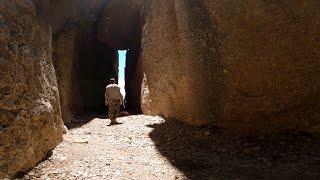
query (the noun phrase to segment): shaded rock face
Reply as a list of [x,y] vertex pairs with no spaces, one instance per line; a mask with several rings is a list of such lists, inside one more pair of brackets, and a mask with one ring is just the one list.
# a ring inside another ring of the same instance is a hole
[[68,30],[57,38],[54,42],[54,50],[53,55],[55,70],[56,70],[59,87],[61,112],[62,116],[64,122],[67,123],[71,122],[75,115],[74,113],[75,111],[71,108],[76,105],[82,103],[80,98],[75,98],[80,96],[80,92],[75,90],[79,88],[79,83],[75,75],[75,67],[77,62],[74,62],[78,59],[77,55],[78,51],[77,49],[78,45],[76,44],[77,34],[77,28],[73,28]]
[[62,30],[67,26],[68,26],[72,23],[77,23],[81,22],[84,23],[92,21],[96,21],[100,17],[100,13],[103,9],[108,0],[33,0],[36,6],[37,6],[38,12],[44,15],[51,26],[54,34],[58,33]]
[[49,26],[40,15],[36,13],[36,9],[33,3],[28,0],[2,0],[0,4],[0,100],[0,178],[7,177],[11,177],[22,171],[25,171],[31,168],[45,156],[47,152],[55,147],[62,139],[62,128],[63,124],[61,119],[57,84],[55,72],[51,58],[51,34]]
[[319,126],[320,108],[319,110],[320,82],[318,78],[320,74],[320,30],[320,11],[319,13],[320,4],[317,0],[297,1],[263,1],[259,0],[241,1],[198,1],[170,0],[158,1],[144,1],[146,22],[142,38],[142,57],[143,67],[147,80],[142,89],[150,92],[146,100],[141,100],[150,104],[141,105],[153,114],[161,114],[168,118],[172,118],[187,122],[194,125],[200,125],[212,122],[220,126],[248,132],[260,131],[264,132],[288,130],[304,130],[312,132],[320,132]]
[[132,48],[139,48],[138,46],[140,43],[141,27],[140,23],[141,15],[140,17],[142,2],[142,0],[109,0],[104,9],[102,13],[100,21],[99,26],[98,36],[101,42],[105,42],[112,48],[117,49],[121,49],[126,50]]
[[154,114],[159,114],[171,119],[176,119],[187,122],[194,125],[200,125],[205,124],[214,119],[215,113],[219,108],[219,98],[221,90],[221,66],[219,62],[218,54],[214,52],[214,42],[215,28],[211,23],[211,18],[199,8],[199,3],[194,1],[189,5],[195,8],[186,7],[190,1],[183,3],[185,1],[145,1],[144,8],[146,15],[146,22],[142,38],[142,59],[143,67],[148,83],[143,84],[149,88],[143,87],[144,91],[147,89],[151,93],[147,96],[149,100],[142,99],[143,102],[152,102],[148,105],[143,105],[143,107],[149,107],[148,111]]
[[127,53],[126,58],[125,79],[126,100],[126,105],[127,109],[134,113],[138,113],[136,114],[142,113],[141,108],[141,91],[143,76],[143,71],[141,59],[140,54],[140,48],[138,49],[130,49]]
[[83,112],[105,112],[106,108],[104,98],[105,88],[109,83],[111,77],[118,78],[118,54],[116,50],[112,50],[106,45],[99,42],[96,38],[96,32],[91,29],[82,37],[79,56],[79,61],[78,78],[80,85],[80,90],[81,96],[83,100]]

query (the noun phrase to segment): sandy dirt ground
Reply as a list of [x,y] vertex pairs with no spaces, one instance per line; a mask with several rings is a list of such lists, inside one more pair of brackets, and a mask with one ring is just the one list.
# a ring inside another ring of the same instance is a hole
[[245,136],[235,132],[212,127],[201,128],[193,127],[174,121],[167,121],[160,117],[139,115],[117,118],[121,124],[110,126],[110,120],[98,115],[87,115],[77,119],[78,123],[73,124],[69,129],[62,142],[49,154],[47,159],[19,179],[119,179],[163,179],[167,180],[174,179],[232,179],[236,180],[247,179],[320,179],[320,140],[305,133],[258,136]]

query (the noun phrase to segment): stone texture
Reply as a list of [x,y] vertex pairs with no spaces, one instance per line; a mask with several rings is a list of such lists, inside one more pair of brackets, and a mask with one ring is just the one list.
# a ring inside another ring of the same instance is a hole
[[151,107],[152,101],[150,95],[150,91],[148,85],[148,80],[146,75],[144,74],[143,73],[143,78],[141,86],[141,111],[146,115],[152,115],[152,112]]
[[146,22],[142,38],[142,60],[147,82],[151,100],[141,102],[152,102],[142,107],[149,106],[152,114],[161,114],[168,118],[177,119],[195,125],[214,123],[220,126],[252,133],[256,131],[264,132],[288,130],[304,130],[312,132],[320,132],[319,126],[320,108],[319,102],[320,92],[320,82],[318,78],[320,74],[320,38],[320,2],[315,0],[299,1],[273,1],[251,0],[242,1],[228,0],[223,1],[185,0],[171,0],[155,1],[144,1],[144,12]]
[[34,4],[28,0],[2,0],[0,4],[0,100],[0,178],[15,176],[18,173],[30,169],[46,156],[47,152],[51,150],[60,142],[62,135],[62,129],[63,125],[61,120],[58,91],[56,77],[51,58],[51,31],[41,14],[37,14]]
[[69,123],[73,120],[75,116],[73,108],[77,109],[74,105],[80,104],[84,104],[80,101],[83,99],[75,97],[80,97],[79,91],[74,90],[79,88],[79,83],[76,78],[74,74],[76,66],[77,54],[78,53],[76,41],[77,35],[77,28],[70,28],[70,30],[65,30],[65,33],[61,34],[54,42],[54,48],[53,52],[54,64],[57,76],[59,86],[60,98],[60,102],[62,118],[65,123]]
[[58,33],[66,27],[64,26],[69,26],[71,23],[80,22],[85,25],[87,22],[96,21],[98,20],[104,7],[108,0],[33,0],[38,9],[38,12],[46,16],[48,21],[52,28],[54,34]]
[[135,47],[140,43],[140,39],[141,29],[140,20],[141,6],[142,0],[109,0],[104,9],[102,13],[99,25],[99,29],[98,33],[99,39],[103,42],[107,43],[111,48],[118,49],[122,49],[126,50]]
[[[146,14],[146,23],[144,28],[142,44],[142,57],[143,69],[148,80],[148,87],[152,104],[148,105],[152,114],[159,114],[171,119],[176,119],[187,122],[194,125],[202,125],[213,119],[215,110],[219,105],[218,99],[219,93],[218,88],[213,89],[213,87],[219,87],[218,83],[212,76],[212,72],[216,72],[216,76],[220,75],[221,69],[217,61],[213,61],[215,54],[212,54],[213,45],[212,40],[214,35],[212,31],[213,27],[206,23],[211,18],[205,15],[194,14],[195,17],[202,17],[197,25],[193,24],[193,27],[188,27],[187,21],[190,16],[187,16],[185,7],[179,4],[175,5],[175,1],[145,1],[145,5],[144,10]],[[204,35],[210,35],[208,38]],[[182,8],[177,10],[174,8]]]

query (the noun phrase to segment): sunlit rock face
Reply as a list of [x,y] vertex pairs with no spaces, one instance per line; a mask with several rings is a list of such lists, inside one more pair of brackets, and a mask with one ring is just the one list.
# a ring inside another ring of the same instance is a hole
[[[198,2],[189,3],[189,1],[145,1],[144,8],[145,12],[145,23],[142,39],[142,55],[143,69],[145,73],[146,82],[150,95],[146,96],[142,93],[148,100],[142,99],[142,102],[151,102],[150,105],[143,105],[143,109],[155,114],[159,114],[170,119],[177,119],[195,125],[201,125],[206,124],[215,119],[216,112],[220,109],[220,97],[222,90],[222,78],[222,69],[216,49],[215,44],[216,27],[212,24],[210,15],[204,11]],[[144,93],[147,88],[143,87]],[[148,107],[151,109],[144,109]]]
[[22,171],[26,171],[34,166],[51,150],[61,141],[63,124],[61,119],[57,84],[55,71],[52,64],[51,53],[52,48],[51,43],[51,32],[49,26],[41,15],[37,14],[34,4],[28,0],[2,0],[0,4],[0,109],[0,179],[6,177],[11,177]]
[[229,1],[179,0],[171,1],[167,0],[161,1],[144,1],[144,13],[146,22],[142,38],[142,58],[149,95],[147,100],[141,101],[150,103],[144,106],[153,114],[161,114],[168,118],[177,119],[195,125],[213,123],[222,127],[230,128],[247,132],[268,132],[288,130],[305,130],[311,132],[320,132],[320,114],[319,102],[320,92],[320,40],[320,4],[318,0],[296,1],[264,1],[260,0],[238,1]]

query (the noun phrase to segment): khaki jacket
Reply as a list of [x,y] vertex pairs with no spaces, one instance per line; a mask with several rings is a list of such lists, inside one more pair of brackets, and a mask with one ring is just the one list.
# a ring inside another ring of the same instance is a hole
[[105,96],[105,101],[106,105],[107,105],[109,101],[116,100],[120,100],[122,105],[123,101],[123,97],[120,90],[122,88],[116,84],[111,84],[106,87]]

